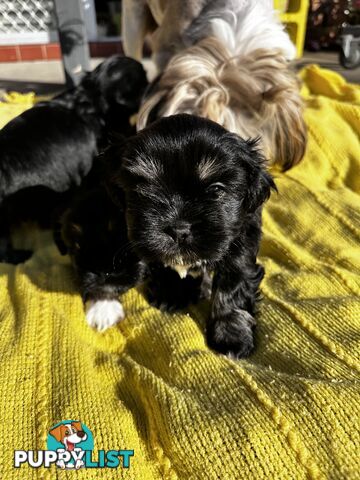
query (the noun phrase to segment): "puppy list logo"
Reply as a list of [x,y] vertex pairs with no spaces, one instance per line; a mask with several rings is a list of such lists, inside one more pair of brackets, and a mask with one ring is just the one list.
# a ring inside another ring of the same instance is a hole
[[121,465],[124,468],[130,468],[130,459],[134,454],[134,450],[99,450],[97,460],[93,458],[94,441],[93,436],[88,427],[79,421],[69,420],[65,420],[52,427],[49,431],[47,439],[47,450],[30,451],[19,450],[15,450],[14,461],[15,468],[20,468],[23,464],[27,464],[33,468],[43,467],[48,468],[53,464],[62,469],[99,468],[117,468]]

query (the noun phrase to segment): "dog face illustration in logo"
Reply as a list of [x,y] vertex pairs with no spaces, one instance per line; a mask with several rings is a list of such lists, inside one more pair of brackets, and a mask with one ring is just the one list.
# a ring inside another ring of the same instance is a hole
[[[48,432],[56,439],[56,440],[64,445],[65,449],[58,449],[58,452],[63,451],[81,451],[82,449],[76,446],[81,442],[85,441],[87,438],[87,434],[83,431],[82,427],[81,422],[74,421],[74,422],[59,425]],[[73,464],[67,464],[66,466],[64,460],[60,460],[57,464],[60,468],[73,468],[78,469],[84,466],[84,462],[82,460],[78,460]]]

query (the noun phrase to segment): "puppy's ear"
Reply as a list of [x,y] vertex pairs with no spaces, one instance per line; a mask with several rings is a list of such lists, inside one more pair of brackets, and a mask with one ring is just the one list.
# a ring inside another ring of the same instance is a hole
[[135,63],[135,61],[131,59],[131,63],[125,67],[123,74],[119,77],[117,81],[113,80],[113,86],[110,87],[113,92],[114,101],[120,106],[124,107],[129,110],[129,112],[133,114],[138,112],[140,106],[141,100],[148,85],[148,83],[145,71],[141,64]]
[[246,142],[247,146],[246,162],[247,178],[247,190],[244,199],[243,204],[246,210],[250,213],[255,212],[270,196],[271,190],[278,191],[272,177],[265,167],[265,160],[258,148],[259,139],[251,139]]
[[103,164],[105,174],[104,177],[104,185],[112,201],[118,206],[123,207],[125,203],[124,193],[119,184],[118,180],[118,176],[121,165],[125,141],[125,139],[114,134],[110,140],[110,144],[104,151],[101,156],[101,160]]
[[62,228],[62,223],[58,221],[55,225],[54,229],[53,234],[54,241],[61,255],[66,255],[68,252],[68,248],[64,241],[63,237]]
[[83,233],[82,227],[79,223],[75,223],[72,217],[73,212],[70,208],[63,213],[59,221],[55,227],[54,234],[54,240],[62,256],[68,253],[72,254],[76,251],[80,249],[80,244]]
[[137,126],[136,124],[137,131],[144,129],[148,125],[152,123],[159,117],[161,117],[161,110],[166,101],[167,95],[166,89],[160,87],[161,75],[158,75],[153,81],[146,89],[144,94],[144,98],[140,107],[137,118]]

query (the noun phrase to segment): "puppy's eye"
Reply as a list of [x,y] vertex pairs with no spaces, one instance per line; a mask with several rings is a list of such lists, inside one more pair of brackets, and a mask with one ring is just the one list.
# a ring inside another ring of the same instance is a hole
[[65,432],[65,436],[66,434],[67,436],[70,434],[69,430],[66,430]]
[[207,187],[206,192],[209,195],[215,198],[218,198],[222,196],[225,192],[225,185],[222,185],[224,184],[217,182],[219,183],[215,183]]

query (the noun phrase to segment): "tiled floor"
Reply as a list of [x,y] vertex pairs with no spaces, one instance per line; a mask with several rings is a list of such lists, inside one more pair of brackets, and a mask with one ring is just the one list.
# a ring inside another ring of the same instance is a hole
[[[34,91],[39,94],[47,94],[61,91],[64,87],[64,76],[61,62],[57,60],[49,61],[18,62],[14,63],[0,63],[0,90],[13,90],[23,92]],[[323,52],[313,53],[305,52],[304,57],[298,62],[299,68],[312,63],[316,63],[326,68],[329,68],[341,74],[351,82],[356,83],[360,83],[360,67],[354,70],[347,70],[341,67],[338,61],[338,55],[334,52]],[[95,67],[102,59],[99,58],[91,60],[92,67]],[[149,62],[145,62],[145,66],[149,67]]]

